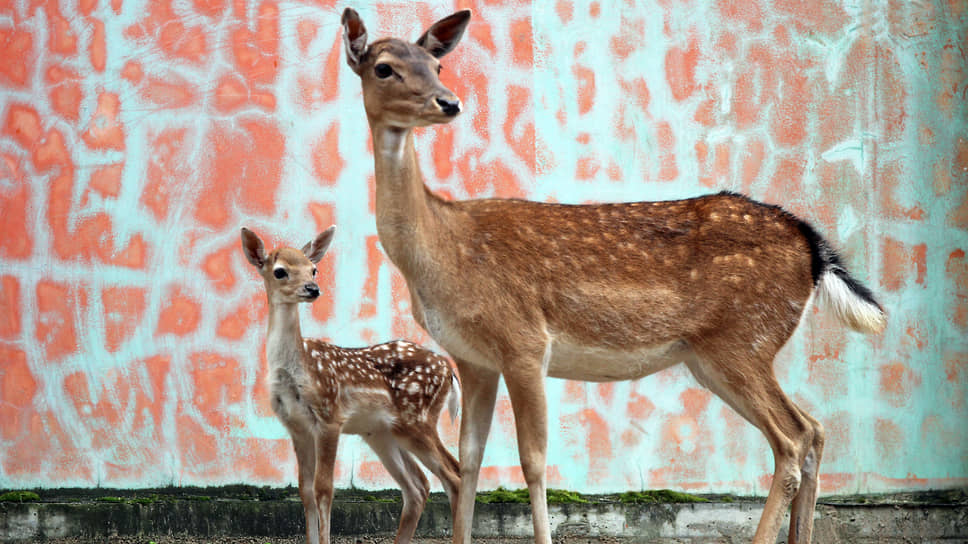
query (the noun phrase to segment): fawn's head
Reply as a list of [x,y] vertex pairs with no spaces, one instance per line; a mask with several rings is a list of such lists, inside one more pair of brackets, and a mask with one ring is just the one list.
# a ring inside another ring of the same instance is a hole
[[321,293],[315,280],[316,265],[322,258],[329,246],[335,230],[335,226],[331,226],[299,250],[283,247],[266,254],[262,240],[254,232],[244,227],[240,230],[243,250],[248,261],[258,269],[265,282],[266,289],[270,304],[282,304],[314,301]]
[[441,67],[439,59],[451,51],[459,42],[470,19],[470,10],[462,10],[436,22],[414,43],[394,38],[386,38],[367,45],[367,31],[357,12],[347,7],[342,16],[343,34],[347,63],[362,80],[365,109],[369,118],[400,129],[449,122],[460,113],[461,107],[459,98],[439,81]]

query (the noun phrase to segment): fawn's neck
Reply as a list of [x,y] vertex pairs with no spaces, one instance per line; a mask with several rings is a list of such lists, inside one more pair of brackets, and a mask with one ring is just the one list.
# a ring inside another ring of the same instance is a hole
[[402,129],[371,122],[374,150],[376,187],[375,198],[377,229],[381,242],[391,260],[406,273],[415,273],[420,269],[419,258],[432,243],[429,234],[439,231],[444,212],[442,202],[425,187],[414,148],[412,129]]
[[269,321],[266,346],[267,358],[270,368],[286,367],[291,368],[300,368],[304,350],[299,320],[298,304],[292,303],[269,303]]

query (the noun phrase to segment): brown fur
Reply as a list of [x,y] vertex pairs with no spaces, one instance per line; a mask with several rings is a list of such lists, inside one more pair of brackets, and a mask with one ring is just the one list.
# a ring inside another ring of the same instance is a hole
[[[780,389],[772,369],[773,358],[795,330],[820,278],[828,278],[843,321],[859,316],[857,328],[871,333],[883,329],[884,314],[866,289],[847,275],[836,256],[809,226],[779,208],[727,193],[679,201],[580,205],[547,204],[518,200],[494,199],[450,202],[437,197],[425,188],[414,150],[412,128],[455,118],[443,106],[457,99],[436,77],[437,60],[456,46],[470,15],[461,11],[434,24],[415,45],[390,37],[366,47],[365,28],[354,10],[346,9],[343,18],[348,63],[362,80],[364,103],[374,142],[377,230],[384,249],[407,280],[415,319],[456,359],[464,386],[460,452],[462,481],[454,528],[454,543],[469,543],[476,485],[500,375],[504,377],[514,411],[521,465],[531,496],[535,541],[550,543],[545,490],[547,435],[545,376],[597,381],[638,378],[683,361],[698,379],[764,433],[774,453],[776,472],[754,543],[775,542],[785,508],[792,503],[790,542],[810,542],[824,432],[820,424],[793,404]],[[377,64],[392,65],[392,77],[381,77]]]
[[[290,433],[297,456],[300,494],[306,519],[307,542],[329,542],[329,518],[333,492],[334,463],[340,434],[358,434],[370,445],[402,489],[403,510],[395,541],[400,544],[410,542],[429,494],[429,483],[414,460],[415,456],[440,479],[455,509],[459,483],[459,464],[442,444],[436,429],[438,417],[458,380],[446,358],[402,340],[361,348],[342,348],[317,339],[302,338],[299,325],[298,304],[311,302],[320,294],[314,279],[316,264],[322,257],[333,234],[330,228],[301,250],[283,247],[266,255],[261,240],[249,230],[242,229],[242,243],[247,259],[257,268],[265,283],[270,310],[266,349],[270,370],[271,407]],[[276,276],[277,270],[286,272],[281,278]]]

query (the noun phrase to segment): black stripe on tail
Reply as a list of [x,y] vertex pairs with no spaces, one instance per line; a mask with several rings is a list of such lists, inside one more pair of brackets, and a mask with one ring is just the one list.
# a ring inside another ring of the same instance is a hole
[[873,305],[883,312],[883,309],[876,300],[871,290],[851,276],[843,264],[840,256],[814,228],[804,220],[794,217],[797,222],[797,227],[809,244],[811,252],[811,272],[815,287],[824,273],[833,273],[843,281],[853,293],[863,300]]

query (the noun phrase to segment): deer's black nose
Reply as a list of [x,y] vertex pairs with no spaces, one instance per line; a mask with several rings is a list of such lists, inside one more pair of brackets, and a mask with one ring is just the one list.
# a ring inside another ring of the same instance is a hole
[[320,294],[319,287],[315,284],[311,283],[307,283],[304,287],[307,293],[311,298],[317,298]]
[[441,108],[444,114],[451,116],[457,115],[460,111],[460,104],[459,100],[451,100],[437,97],[436,100],[437,103]]

